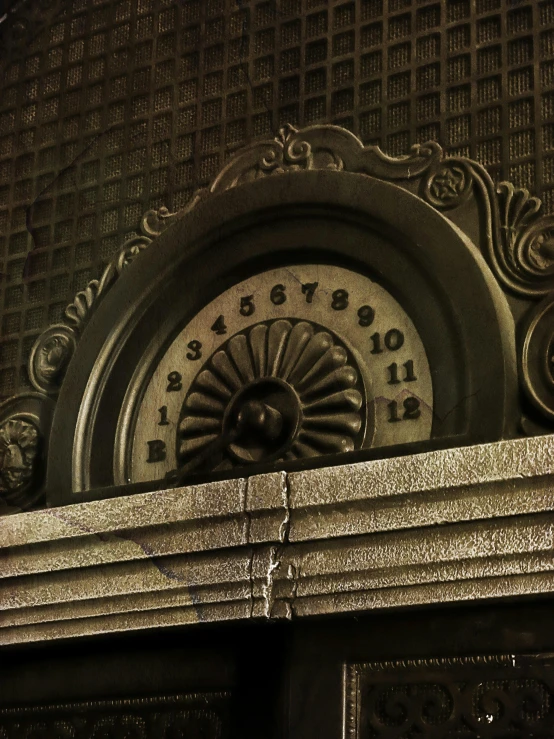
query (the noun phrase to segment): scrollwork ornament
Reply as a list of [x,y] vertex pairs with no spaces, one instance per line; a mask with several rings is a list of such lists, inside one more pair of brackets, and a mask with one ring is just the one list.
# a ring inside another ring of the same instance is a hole
[[522,333],[523,339],[520,354],[520,375],[523,388],[530,401],[541,414],[550,421],[554,422],[554,292],[549,295],[530,312]]
[[530,235],[527,255],[530,262],[542,273],[549,272],[554,273],[554,223],[552,223],[552,227],[547,229],[546,224],[540,224],[539,229],[530,229]]
[[122,270],[126,267],[146,248],[152,243],[152,239],[146,236],[136,236],[126,242],[125,247],[118,253],[116,263],[116,270],[118,275],[121,274]]
[[150,209],[143,215],[140,228],[145,237],[155,237],[161,234],[173,221],[178,214],[175,212],[170,212],[168,208],[162,205],[158,210]]
[[502,279],[515,291],[530,298],[540,298],[554,289],[554,216],[540,216],[541,200],[531,196],[525,188],[515,188],[510,182],[501,182],[497,188],[499,213],[500,241],[499,265]]
[[78,339],[99,301],[117,279],[125,268],[145,249],[153,242],[153,238],[161,234],[176,215],[163,206],[156,211],[151,209],[145,213],[140,224],[141,234],[132,235],[104,269],[99,279],[91,280],[84,289],[79,291],[65,310],[63,316],[64,323],[51,326],[40,335],[32,348],[28,365],[29,377],[36,390],[50,394],[57,394],[67,366],[75,350]]
[[260,158],[259,166],[261,170],[278,174],[303,169],[311,169],[313,163],[312,148],[310,143],[298,137],[298,130],[289,123],[279,129],[279,133],[271,147]]
[[345,712],[345,735],[349,737],[370,737],[382,739],[405,739],[409,737],[425,737],[429,739],[444,739],[448,737],[463,737],[469,739],[500,739],[524,736],[552,736],[552,695],[547,665],[539,656],[535,664],[542,678],[524,673],[513,655],[510,664],[494,656],[477,656],[469,658],[450,658],[355,665],[355,672],[350,668],[346,671]]
[[454,707],[454,698],[449,689],[442,684],[420,683],[409,687],[400,685],[376,686],[367,700],[367,713],[371,727],[377,735],[400,737],[414,734],[423,735],[434,733],[434,728],[444,726],[451,718]]
[[63,324],[57,324],[50,327],[40,335],[31,350],[28,366],[30,379],[36,389],[49,394],[57,393],[69,362],[76,348],[76,336],[73,329]]
[[83,327],[94,304],[98,296],[102,292],[100,283],[108,281],[102,280],[93,280],[88,283],[85,289],[78,292],[75,297],[72,303],[67,306],[64,313],[65,319],[78,330]]
[[473,179],[471,168],[463,159],[447,158],[441,162],[428,176],[424,184],[424,195],[428,202],[439,209],[449,209],[461,205],[470,195],[473,185]]
[[54,404],[47,396],[36,393],[18,395],[0,405],[0,509],[2,503],[14,512],[27,509],[39,503],[43,495],[44,463]]
[[169,223],[170,219],[177,214],[170,213],[167,208],[163,207],[157,211],[151,210],[146,212],[143,217],[140,226],[142,233],[131,236],[106,267],[99,280],[91,280],[84,290],[77,293],[73,301],[65,310],[65,320],[79,332],[82,330],[98,300],[107,290],[119,276],[124,268],[130,264],[140,253],[152,243],[154,237],[160,235]]
[[552,289],[554,285],[554,218],[542,218],[527,228],[515,239],[514,248],[514,254],[516,265],[525,270],[529,277],[548,285]]
[[206,197],[267,176],[306,170],[316,170],[327,169],[361,173],[381,179],[406,180],[417,178],[441,161],[442,149],[436,142],[428,142],[422,145],[414,145],[406,156],[392,157],[385,154],[377,146],[365,146],[350,130],[332,125],[315,125],[299,130],[290,124],[284,124],[272,141],[263,141],[254,143],[237,152],[220,171],[208,189],[197,191],[193,199],[182,212],[187,212]]
[[321,169],[327,169],[340,170],[344,169],[344,163],[341,157],[331,148],[323,146],[312,146],[311,142],[303,138],[302,133],[289,124],[287,124],[280,129],[278,135],[270,147],[261,157],[259,163],[259,174],[280,174],[302,170]]

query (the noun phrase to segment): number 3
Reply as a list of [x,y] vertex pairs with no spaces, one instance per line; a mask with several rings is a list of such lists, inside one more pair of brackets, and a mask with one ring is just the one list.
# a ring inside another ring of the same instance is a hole
[[194,340],[189,342],[187,346],[191,351],[186,354],[187,359],[194,361],[200,359],[202,355],[201,350],[202,345],[200,341]]

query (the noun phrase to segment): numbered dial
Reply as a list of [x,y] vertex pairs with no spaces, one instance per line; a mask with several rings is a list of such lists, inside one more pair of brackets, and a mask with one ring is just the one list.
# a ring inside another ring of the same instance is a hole
[[222,469],[247,463],[316,456],[324,451],[335,453],[350,451],[363,445],[368,426],[367,416],[372,404],[367,403],[364,382],[355,358],[337,336],[311,322],[277,319],[257,324],[233,336],[214,354],[194,380],[185,400],[178,425],[178,468],[191,469],[210,457],[209,466]]
[[274,462],[428,439],[431,432],[433,393],[431,376],[425,348],[408,314],[382,286],[361,274],[331,265],[302,265],[269,270],[251,277],[222,293],[196,315],[169,346],[149,376],[139,370],[128,395],[141,398],[138,409],[122,417],[120,426],[126,453],[116,462],[116,475],[121,482],[160,479],[177,469],[184,473],[200,470],[224,470],[261,462]]

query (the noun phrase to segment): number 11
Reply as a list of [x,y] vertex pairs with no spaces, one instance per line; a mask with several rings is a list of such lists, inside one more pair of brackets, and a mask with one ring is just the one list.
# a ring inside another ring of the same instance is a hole
[[398,384],[403,381],[408,382],[416,381],[417,379],[414,373],[413,360],[408,360],[402,365],[405,370],[405,374],[403,379],[399,379],[398,374],[398,367],[397,363],[393,363],[387,367],[387,369],[390,375],[390,379],[388,380],[388,384]]

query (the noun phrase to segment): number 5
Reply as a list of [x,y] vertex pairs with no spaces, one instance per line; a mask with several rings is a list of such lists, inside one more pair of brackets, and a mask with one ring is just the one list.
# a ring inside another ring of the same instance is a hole
[[249,295],[241,297],[240,304],[240,311],[239,309],[240,314],[247,317],[252,315],[255,311],[255,307],[253,301],[254,295]]

